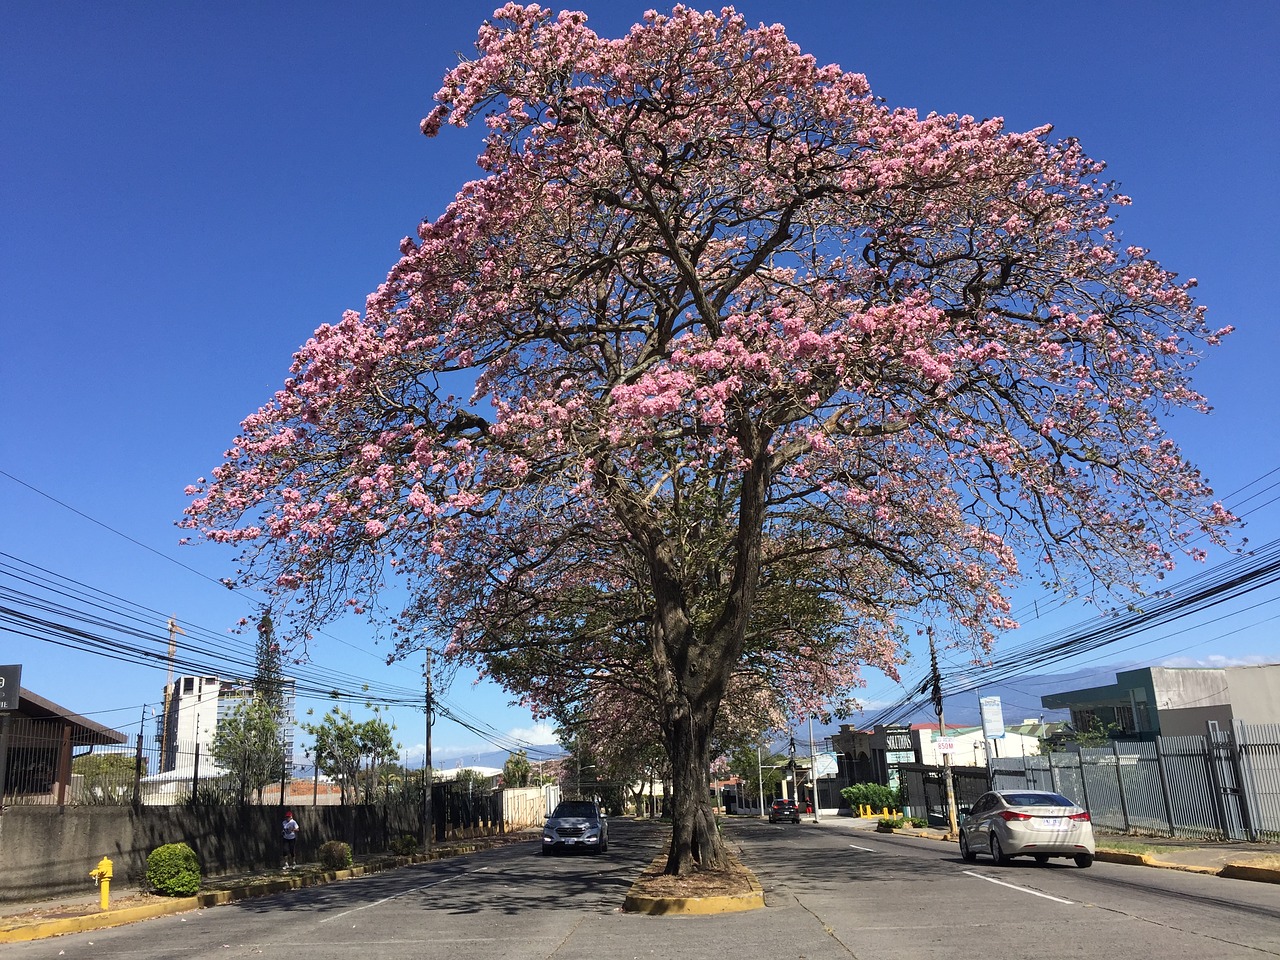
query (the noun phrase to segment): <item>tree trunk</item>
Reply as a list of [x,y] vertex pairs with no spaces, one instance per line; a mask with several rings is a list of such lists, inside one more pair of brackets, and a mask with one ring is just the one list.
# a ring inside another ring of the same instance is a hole
[[673,768],[672,839],[665,873],[676,875],[686,875],[698,869],[723,869],[729,865],[727,850],[720,835],[709,798],[710,770],[709,746],[715,717],[715,710],[703,710],[706,716],[697,717],[691,708],[680,713],[667,731],[668,743]]

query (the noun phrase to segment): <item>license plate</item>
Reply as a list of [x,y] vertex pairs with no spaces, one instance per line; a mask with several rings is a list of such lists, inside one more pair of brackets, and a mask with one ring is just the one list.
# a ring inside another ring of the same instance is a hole
[[1042,826],[1056,828],[1062,826],[1062,818],[1052,817],[1041,818]]
[[564,842],[568,845],[574,844],[578,842],[577,838],[565,838]]

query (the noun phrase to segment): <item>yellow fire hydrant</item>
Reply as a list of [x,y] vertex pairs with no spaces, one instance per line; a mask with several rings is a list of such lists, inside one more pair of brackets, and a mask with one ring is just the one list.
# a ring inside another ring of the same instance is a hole
[[90,876],[94,878],[100,889],[100,910],[108,911],[110,884],[113,874],[113,865],[111,860],[104,856],[99,862],[96,868],[90,871]]

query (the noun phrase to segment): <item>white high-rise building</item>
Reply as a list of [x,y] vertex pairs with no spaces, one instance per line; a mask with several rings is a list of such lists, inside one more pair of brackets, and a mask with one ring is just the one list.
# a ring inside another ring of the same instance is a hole
[[[243,680],[223,680],[216,676],[185,676],[177,678],[165,688],[165,712],[158,722],[157,738],[161,745],[160,772],[177,771],[189,772],[194,768],[197,756],[202,769],[207,765],[210,771],[214,768],[210,750],[218,725],[253,695],[252,682]],[[292,759],[295,733],[295,680],[283,678],[281,685],[283,715],[282,734],[285,740],[285,756]]]

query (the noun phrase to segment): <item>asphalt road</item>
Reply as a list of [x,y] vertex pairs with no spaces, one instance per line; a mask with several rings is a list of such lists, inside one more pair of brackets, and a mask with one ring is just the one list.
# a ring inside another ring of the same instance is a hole
[[1062,862],[996,867],[985,859],[966,865],[951,844],[851,830],[846,822],[797,825],[733,821],[725,829],[764,884],[768,909],[713,917],[651,917],[620,914],[619,906],[634,877],[661,851],[662,834],[656,825],[615,819],[608,854],[542,857],[536,843],[511,845],[468,856],[121,927],[0,948],[1,957],[113,960],[229,957],[370,960],[393,958],[612,960],[616,958],[709,958],[724,960],[953,958],[974,954],[997,960],[1076,957],[1224,960],[1280,954],[1280,887],[1100,862],[1086,871]]
[[1086,870],[1056,859],[1042,866],[1027,858],[1001,868],[982,855],[973,864],[962,861],[956,844],[849,829],[840,820],[815,826],[807,822],[799,826],[736,822],[730,832],[764,885],[769,914],[798,934],[818,928],[826,931],[831,943],[820,952],[804,937],[807,957],[856,957],[862,960],[929,960],[977,954],[1002,960],[1073,957],[1212,960],[1280,955],[1280,886],[1099,861]]

